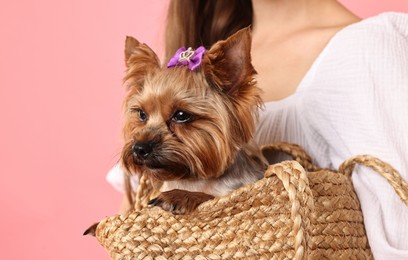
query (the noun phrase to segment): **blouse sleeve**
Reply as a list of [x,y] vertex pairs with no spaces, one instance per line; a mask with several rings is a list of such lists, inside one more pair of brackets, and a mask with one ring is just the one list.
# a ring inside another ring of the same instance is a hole
[[[117,163],[117,164],[113,166],[111,170],[108,173],[106,177],[107,182],[111,184],[116,190],[122,193],[125,193],[125,174],[126,174],[121,167],[119,163]],[[139,182],[138,178],[135,176],[131,176],[130,179],[131,185],[133,190],[136,191],[138,186]]]

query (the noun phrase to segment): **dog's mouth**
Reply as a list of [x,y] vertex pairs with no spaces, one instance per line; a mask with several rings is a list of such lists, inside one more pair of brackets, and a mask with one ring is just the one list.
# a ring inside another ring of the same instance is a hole
[[156,179],[164,181],[169,180],[182,179],[191,178],[192,174],[188,166],[181,164],[183,163],[178,163],[164,159],[160,159],[160,157],[153,154],[145,159],[141,159],[137,154],[133,154],[133,159],[134,163],[140,167],[145,169],[149,174],[153,175]]

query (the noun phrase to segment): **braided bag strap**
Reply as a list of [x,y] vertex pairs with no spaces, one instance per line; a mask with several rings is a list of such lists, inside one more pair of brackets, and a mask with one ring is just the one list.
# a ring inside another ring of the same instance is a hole
[[292,161],[286,161],[278,164],[270,165],[265,174],[265,178],[275,175],[279,178],[288,194],[291,205],[291,218],[293,222],[292,230],[295,238],[294,243],[294,248],[295,252],[294,259],[298,260],[301,259],[308,255],[308,251],[309,247],[307,241],[309,241],[310,220],[309,218],[314,210],[314,204],[313,195],[309,185],[309,180],[306,171],[298,162]]
[[311,158],[301,146],[294,144],[282,142],[278,142],[276,143],[269,144],[261,146],[261,149],[263,153],[264,154],[270,151],[275,151],[282,152],[290,156],[296,161],[300,163],[307,171],[316,171],[321,169],[313,163]]
[[152,184],[149,178],[144,174],[143,174],[140,179],[138,188],[136,193],[135,200],[134,209],[139,211],[140,210],[147,205],[148,201],[150,200],[150,198],[154,192],[154,189]]
[[351,177],[354,168],[356,164],[360,164],[367,167],[371,168],[385,178],[394,189],[404,203],[408,206],[408,185],[402,178],[399,172],[389,164],[375,157],[368,155],[359,155],[351,158],[345,161],[341,164],[339,168],[339,172],[344,174],[349,177]]

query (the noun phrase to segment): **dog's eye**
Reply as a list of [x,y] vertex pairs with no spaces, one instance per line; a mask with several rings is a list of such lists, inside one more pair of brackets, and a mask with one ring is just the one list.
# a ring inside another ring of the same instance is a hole
[[147,119],[147,115],[143,110],[140,109],[138,110],[139,118],[142,122],[145,122]]
[[132,108],[131,111],[137,114],[139,118],[139,119],[141,122],[145,122],[148,118],[147,114],[141,109],[139,108]]
[[182,111],[178,110],[180,111],[176,111],[173,115],[172,120],[177,123],[185,123],[191,120],[192,118],[192,114]]

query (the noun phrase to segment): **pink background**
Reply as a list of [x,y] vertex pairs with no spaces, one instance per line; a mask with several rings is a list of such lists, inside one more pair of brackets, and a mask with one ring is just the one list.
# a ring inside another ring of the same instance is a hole
[[[162,36],[167,0],[141,1],[113,1],[77,0],[63,1],[41,0],[21,0],[17,1],[3,1],[0,11],[0,98],[0,177],[2,186],[0,190],[1,211],[0,218],[0,243],[2,248],[1,259],[108,259],[107,255],[94,238],[82,236],[82,232],[92,223],[106,216],[116,213],[122,196],[105,182],[105,174],[117,160],[121,145],[120,139],[121,105],[124,92],[121,84],[124,68],[122,55],[125,36],[131,34],[160,52],[162,44]],[[342,2],[363,18],[388,10],[408,12],[408,4],[406,0],[351,0],[343,0]]]

